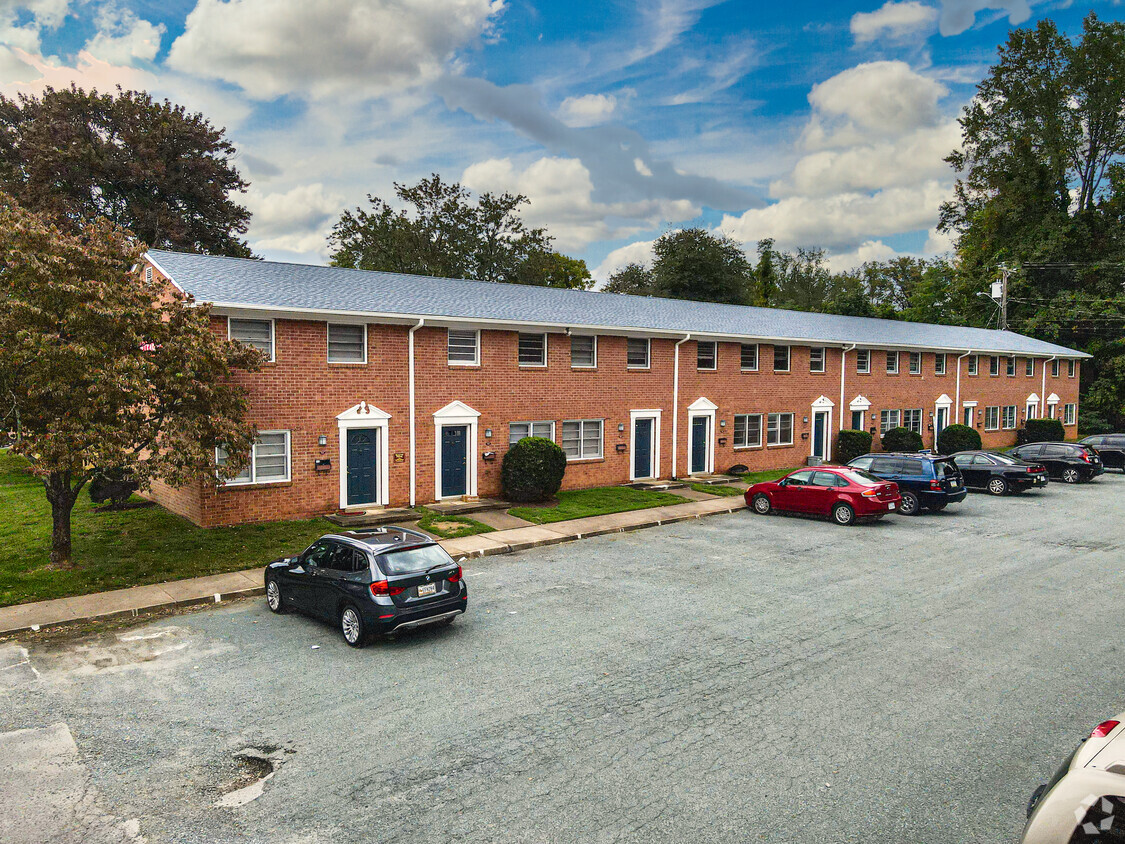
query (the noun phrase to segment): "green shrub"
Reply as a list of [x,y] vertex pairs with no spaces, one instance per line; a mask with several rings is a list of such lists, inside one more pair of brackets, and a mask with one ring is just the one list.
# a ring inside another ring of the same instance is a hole
[[1078,413],[1078,429],[1082,437],[1093,435],[1115,433],[1118,429],[1111,420],[1099,412],[1091,410],[1085,410],[1084,404]]
[[866,431],[850,429],[840,430],[837,438],[835,457],[837,462],[845,464],[858,457],[870,452],[873,444],[873,435]]
[[1065,438],[1065,432],[1062,422],[1058,419],[1041,418],[1043,419],[1030,419],[1025,422],[1027,442],[1062,442]]
[[560,446],[551,440],[539,437],[525,437],[509,448],[503,459],[501,470],[502,494],[506,500],[514,502],[539,502],[550,498],[558,492],[566,469],[566,455]]
[[937,440],[937,449],[940,454],[948,455],[967,450],[978,450],[982,448],[982,440],[980,434],[974,428],[959,424],[954,424],[946,427],[939,433]]
[[123,509],[133,492],[139,490],[139,484],[128,475],[123,469],[117,468],[96,470],[89,484],[89,495],[92,502],[98,506],[108,502],[113,509]]
[[889,430],[883,434],[881,441],[882,450],[886,452],[919,452],[923,447],[923,440],[919,434],[909,429],[902,427],[898,427]]

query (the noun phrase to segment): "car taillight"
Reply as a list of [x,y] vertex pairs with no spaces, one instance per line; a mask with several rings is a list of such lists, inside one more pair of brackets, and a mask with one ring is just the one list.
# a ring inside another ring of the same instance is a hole
[[936,480],[931,480],[929,483],[929,489],[936,491],[941,491],[943,488],[940,481]]
[[463,575],[462,568],[458,565],[454,572],[447,575],[445,579],[450,583],[456,583],[460,581]]
[[1105,738],[1119,725],[1119,721],[1110,719],[1103,722],[1096,727],[1094,729],[1091,733],[1091,738]]
[[401,594],[405,591],[405,587],[397,586],[391,586],[387,580],[373,582],[370,586],[370,591],[373,596],[393,596]]
[[1087,452],[1083,451],[1079,453],[1083,460],[1088,463],[1092,463],[1093,462],[1090,455]]
[[878,489],[867,489],[861,493],[861,496],[866,497],[876,497],[880,494]]

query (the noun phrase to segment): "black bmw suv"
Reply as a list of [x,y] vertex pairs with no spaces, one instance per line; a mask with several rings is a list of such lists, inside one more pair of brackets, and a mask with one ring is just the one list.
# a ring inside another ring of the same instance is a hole
[[917,515],[923,508],[938,511],[944,510],[949,504],[963,501],[967,494],[963,478],[957,466],[950,458],[927,453],[879,453],[865,455],[852,460],[848,465],[854,468],[865,470],[882,479],[896,482],[902,499],[899,512],[904,515]]
[[1043,465],[1025,461],[1008,454],[983,450],[968,450],[953,454],[952,458],[962,473],[967,487],[987,490],[990,494],[999,496],[1012,492],[1020,492],[1035,487],[1044,487],[1048,485],[1048,472]]
[[1022,460],[1045,465],[1050,476],[1071,484],[1088,481],[1103,473],[1104,467],[1097,451],[1089,446],[1071,443],[1051,442],[1047,443],[1029,443],[1009,450],[1008,453]]
[[338,625],[346,643],[361,648],[372,633],[391,633],[430,624],[448,625],[467,608],[467,590],[461,568],[434,539],[417,531],[396,527],[385,527],[359,532],[324,535],[298,556],[268,563],[264,575],[267,604],[275,614],[294,609]]

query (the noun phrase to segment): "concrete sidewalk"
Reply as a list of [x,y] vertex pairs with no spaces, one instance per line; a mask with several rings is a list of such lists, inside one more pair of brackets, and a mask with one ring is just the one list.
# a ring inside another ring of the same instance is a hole
[[[263,593],[263,567],[248,570],[142,586],[106,592],[0,608],[0,635],[38,630],[57,625],[140,614],[157,609],[211,602]],[[440,544],[457,560],[508,553],[610,533],[627,531],[735,511],[746,507],[741,496],[730,496],[572,520],[505,530],[453,540],[441,540]]]

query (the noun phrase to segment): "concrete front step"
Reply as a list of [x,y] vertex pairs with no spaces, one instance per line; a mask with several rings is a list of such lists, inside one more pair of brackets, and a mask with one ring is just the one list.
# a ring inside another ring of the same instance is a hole
[[404,521],[415,521],[420,518],[420,514],[409,508],[388,508],[384,509],[373,509],[361,512],[332,514],[325,517],[328,521],[347,529],[371,527]]
[[714,474],[706,473],[708,474],[691,475],[687,480],[691,483],[705,485],[724,485],[741,480],[741,479],[735,476]]
[[513,506],[508,502],[487,498],[468,500],[452,499],[425,505],[428,510],[437,513],[450,516],[463,515],[492,510],[505,510]]
[[656,491],[665,491],[685,488],[686,484],[680,481],[659,479],[657,480],[640,480],[621,485],[623,486],[639,490]]

